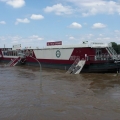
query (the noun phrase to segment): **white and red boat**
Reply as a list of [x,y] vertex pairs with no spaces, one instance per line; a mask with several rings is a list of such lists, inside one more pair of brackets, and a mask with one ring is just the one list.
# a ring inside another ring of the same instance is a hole
[[19,63],[20,64],[37,66],[39,65],[38,62],[40,63],[42,67],[52,68],[68,70],[69,73],[73,73],[77,74],[81,72],[115,72],[119,70],[120,68],[119,58],[117,54],[110,43],[98,43],[92,42],[90,43],[86,41],[76,45],[71,45],[65,46],[67,45],[62,45],[62,42],[60,41],[56,42],[48,42],[46,48],[38,49],[40,48],[33,49],[28,47],[28,48],[21,49],[21,45],[13,45],[13,47],[11,48],[0,48],[0,62],[4,62],[9,63],[6,65],[13,66],[14,66]]

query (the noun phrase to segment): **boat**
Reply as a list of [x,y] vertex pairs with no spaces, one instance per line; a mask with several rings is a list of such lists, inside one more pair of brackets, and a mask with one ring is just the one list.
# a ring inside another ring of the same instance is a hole
[[74,45],[62,45],[62,41],[57,41],[55,42],[47,42],[47,43],[46,47],[39,49],[41,48],[35,48],[27,47],[23,48],[22,49],[21,44],[11,46],[13,47],[11,48],[0,48],[0,62],[3,63],[3,62],[8,64],[5,65],[9,66],[22,65],[40,66],[39,65],[44,68],[45,67],[49,68],[62,69],[68,71],[66,72],[72,74],[70,73],[78,74],[82,72],[91,73],[99,73],[118,72],[120,69],[120,58],[117,54],[115,50],[112,48],[112,44],[111,43],[107,43],[93,42],[84,41],[80,44]]

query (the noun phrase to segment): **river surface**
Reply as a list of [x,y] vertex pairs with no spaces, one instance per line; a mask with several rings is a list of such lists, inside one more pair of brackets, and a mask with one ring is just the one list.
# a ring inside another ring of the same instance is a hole
[[0,65],[0,120],[120,120],[120,75],[112,74],[102,74],[86,73],[77,75],[65,74],[66,71],[53,69],[42,69],[41,74],[39,67],[20,66],[10,67],[5,67],[4,65]]

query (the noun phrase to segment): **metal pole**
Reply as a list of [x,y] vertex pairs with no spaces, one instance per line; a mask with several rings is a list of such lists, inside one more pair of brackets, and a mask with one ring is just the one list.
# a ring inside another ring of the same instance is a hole
[[35,58],[31,56],[28,56],[34,59],[39,63],[40,69],[40,78],[42,81],[42,76],[41,71],[42,73],[42,68],[40,62]]

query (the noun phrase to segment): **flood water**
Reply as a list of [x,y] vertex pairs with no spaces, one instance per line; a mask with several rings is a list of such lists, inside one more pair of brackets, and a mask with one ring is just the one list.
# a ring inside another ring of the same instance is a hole
[[119,120],[120,118],[120,75],[117,76],[115,73],[109,74],[84,73],[77,75],[70,75],[65,73],[66,71],[59,70],[53,69],[42,69],[41,75],[40,72],[39,67],[20,66],[10,67],[6,67],[0,64],[0,120]]

